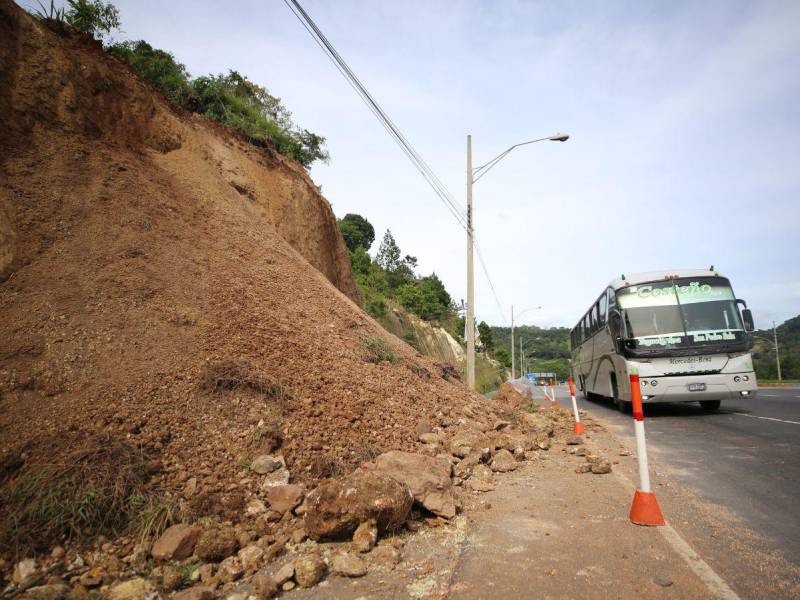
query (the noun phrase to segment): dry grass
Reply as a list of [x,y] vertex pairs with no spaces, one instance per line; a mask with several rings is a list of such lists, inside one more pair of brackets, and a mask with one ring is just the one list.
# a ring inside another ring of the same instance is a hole
[[[123,440],[116,439],[108,435],[95,435],[82,441],[77,449],[51,454],[53,460],[26,464],[13,479],[6,484],[0,493],[0,551],[17,555],[31,551],[45,551],[65,538],[116,534],[127,529],[143,512],[147,505],[153,506],[156,501],[141,502],[148,477],[145,457],[141,450]],[[148,520],[146,531],[156,531],[169,519],[162,515]]]
[[262,374],[247,360],[224,360],[207,363],[203,375],[203,383],[204,387],[214,393],[227,390],[235,390],[243,388],[248,388],[266,396],[283,400],[291,399],[291,395],[284,387],[269,380]]

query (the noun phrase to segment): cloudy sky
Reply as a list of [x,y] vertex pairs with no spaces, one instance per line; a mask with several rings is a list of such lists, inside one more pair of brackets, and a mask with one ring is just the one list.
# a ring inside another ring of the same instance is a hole
[[[607,282],[621,273],[712,265],[731,278],[737,295],[747,300],[762,328],[800,312],[800,2],[738,1],[669,2],[397,1],[300,0],[307,11],[460,203],[465,204],[466,134],[472,133],[475,165],[483,163],[512,144],[563,130],[572,136],[567,143],[544,142],[517,149],[474,187],[476,235],[503,310],[498,306],[481,271],[477,267],[476,318],[498,325],[508,319],[512,302],[518,310],[542,304],[542,310],[526,312],[523,322],[572,326]],[[235,68],[283,99],[299,124],[327,137],[331,161],[310,171],[339,216],[353,211],[372,221],[380,237],[389,227],[403,251],[418,256],[421,273],[436,271],[456,299],[465,298],[465,233],[282,2],[116,0],[124,24],[120,39],[144,39],[173,53],[195,75]]]

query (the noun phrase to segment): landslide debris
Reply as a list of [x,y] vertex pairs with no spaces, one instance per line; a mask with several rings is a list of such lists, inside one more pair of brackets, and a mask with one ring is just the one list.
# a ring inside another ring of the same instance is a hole
[[[3,538],[1,569],[9,568],[13,558],[56,543],[68,545],[103,534],[125,565],[139,565],[148,551],[141,538],[184,520],[211,519],[253,539],[273,536],[266,553],[280,554],[295,514],[268,507],[268,487],[293,483],[315,486],[321,478],[344,475],[385,451],[415,449],[419,420],[437,421],[453,406],[473,407],[475,414],[489,414],[482,398],[469,393],[447,367],[429,360],[391,336],[359,309],[346,251],[330,207],[302,167],[264,148],[255,148],[213,121],[173,110],[161,96],[87,35],[49,29],[8,0],[0,0],[0,258],[0,486],[9,499],[0,505],[0,530],[31,533]],[[101,467],[89,477],[65,469],[65,460],[84,450],[86,440],[103,440]],[[266,454],[281,465],[267,474],[250,469]],[[56,498],[58,506],[81,508],[54,515],[35,508]],[[119,569],[114,565],[85,581],[99,585]],[[135,457],[141,463],[133,478],[123,457]],[[126,477],[120,484],[92,480],[107,474]],[[258,515],[258,528],[240,526]],[[100,517],[80,520],[96,509]]]

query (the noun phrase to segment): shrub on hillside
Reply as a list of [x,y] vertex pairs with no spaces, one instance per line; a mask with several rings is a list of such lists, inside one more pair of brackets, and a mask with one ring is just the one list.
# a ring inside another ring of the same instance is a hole
[[156,49],[143,40],[122,42],[111,45],[107,50],[112,54],[127,61],[141,77],[159,89],[168,100],[182,107],[191,109],[196,103],[194,92],[184,65],[176,61],[172,54],[163,50]]
[[270,95],[264,88],[257,85],[232,69],[227,75],[221,75],[199,77],[191,83],[197,99],[197,111],[210,117],[244,134],[250,142],[256,145],[273,146],[277,151],[307,167],[316,160],[327,161],[328,155],[323,146],[325,138],[306,130],[296,130],[291,120],[291,113],[280,104],[280,99]]

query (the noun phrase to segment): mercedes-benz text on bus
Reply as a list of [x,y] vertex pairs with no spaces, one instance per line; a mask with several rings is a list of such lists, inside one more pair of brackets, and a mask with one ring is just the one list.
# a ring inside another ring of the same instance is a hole
[[728,279],[710,270],[688,270],[653,272],[626,276],[613,280],[592,305],[571,332],[571,357],[573,376],[585,397],[602,396],[613,399],[621,410],[629,410],[631,397],[628,374],[636,372],[640,375],[643,402],[699,402],[703,408],[715,411],[723,400],[754,397],[757,385],[748,343],[748,332],[753,330],[753,318],[744,301],[736,298]]

